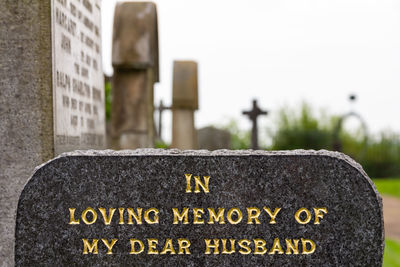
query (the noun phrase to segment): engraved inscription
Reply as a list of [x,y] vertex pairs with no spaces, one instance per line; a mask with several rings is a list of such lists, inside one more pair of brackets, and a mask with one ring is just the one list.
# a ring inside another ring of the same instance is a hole
[[[236,207],[180,208],[172,207],[170,210],[174,220],[168,222],[177,227],[190,224],[197,225],[212,224],[217,226],[226,224],[235,225],[240,224],[255,225],[255,227],[263,227],[262,225],[272,225],[279,224],[282,216],[288,216],[281,207]],[[316,241],[302,235],[309,235],[304,231],[300,236],[287,238],[273,237],[266,239],[255,237],[248,240],[249,236],[242,239],[226,238],[204,238],[202,253],[206,255],[238,254],[245,255],[304,255],[314,254],[318,249]],[[164,218],[159,208],[153,207],[148,208],[138,207],[111,207],[107,208],[101,207],[87,207],[81,211],[74,207],[69,209],[68,224],[72,227],[79,225],[104,225],[110,227],[110,225],[159,225]],[[175,240],[171,238],[157,239],[153,238],[141,239],[130,238],[127,249],[130,255],[148,254],[153,255],[163,254],[174,255],[191,254],[191,241],[186,238],[179,238]],[[112,249],[119,240],[115,238],[111,239],[78,237],[82,240],[82,255],[102,254],[113,255]],[[311,208],[302,207],[297,210],[292,218],[299,225],[309,224],[319,225],[328,211],[326,207]],[[185,193],[205,193],[210,194],[210,176],[194,176],[194,191],[192,187],[192,174],[185,174]]]
[[101,65],[101,51],[100,46],[101,42],[100,29],[100,11],[95,0],[52,0],[53,42],[53,83],[54,106],[55,148],[56,154],[76,149],[104,148],[105,142],[104,80]]

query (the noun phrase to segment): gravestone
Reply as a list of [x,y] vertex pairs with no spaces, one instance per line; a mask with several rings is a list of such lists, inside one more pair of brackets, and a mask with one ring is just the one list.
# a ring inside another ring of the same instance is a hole
[[231,147],[231,135],[229,131],[216,128],[212,126],[208,126],[200,129],[197,132],[198,141],[199,149],[215,150],[222,149],[230,149]]
[[195,124],[194,113],[198,108],[198,66],[196,62],[192,61],[174,61],[173,72],[173,85],[172,118],[173,122],[172,133],[172,142],[171,147],[181,149],[197,149],[198,145],[197,140]]
[[156,5],[150,2],[125,2],[123,3],[117,3],[114,18],[113,41],[112,62],[114,69],[114,75],[112,79],[112,96],[113,96],[111,119],[112,147],[115,149],[130,149],[148,147],[153,147],[155,139],[154,110],[154,84],[159,81],[159,62],[157,14]]
[[100,1],[96,0],[73,1],[69,0],[44,0],[14,1],[0,1],[0,117],[0,189],[0,209],[2,213],[0,220],[0,261],[2,266],[11,266],[13,263],[15,215],[18,197],[24,185],[36,166],[63,152],[80,148],[85,149],[90,148],[103,149],[105,144],[104,107],[104,85],[101,61],[100,12]]
[[221,151],[137,150],[120,152],[106,151],[92,151],[67,153],[39,167],[25,187],[19,199],[16,232],[16,266],[100,266],[153,266],[381,266],[384,246],[384,236],[381,198],[372,182],[359,165],[350,158],[340,153],[321,151],[266,152],[262,151]]

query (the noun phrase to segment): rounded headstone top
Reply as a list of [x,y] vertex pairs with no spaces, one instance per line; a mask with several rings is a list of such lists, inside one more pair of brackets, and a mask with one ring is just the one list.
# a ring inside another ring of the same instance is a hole
[[[139,264],[169,266],[198,266],[241,266],[245,264],[253,266],[381,266],[384,246],[384,231],[381,199],[374,185],[358,163],[342,153],[310,150],[280,151],[243,150],[239,151],[221,150],[188,150],[138,149],[122,151],[76,151],[63,154],[39,167],[26,185],[20,197],[18,207],[16,233],[16,266],[57,265],[102,265],[111,263],[115,265],[132,265]],[[186,244],[189,253],[178,254],[180,241]],[[223,253],[227,240],[233,245],[232,253]],[[112,255],[106,252],[113,241]],[[219,244],[218,251],[211,244]],[[138,215],[133,223],[133,212]],[[158,254],[150,249],[153,245]],[[143,243],[143,252],[138,250]]]

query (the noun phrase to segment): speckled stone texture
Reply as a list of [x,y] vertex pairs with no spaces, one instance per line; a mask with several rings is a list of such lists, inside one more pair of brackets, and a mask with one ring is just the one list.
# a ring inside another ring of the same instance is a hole
[[[216,151],[137,150],[120,152],[106,151],[90,151],[65,154],[39,167],[24,189],[18,204],[15,257],[16,266],[381,266],[384,244],[384,235],[381,199],[373,184],[359,165],[343,154],[324,151],[296,151],[290,152],[234,151],[222,150]],[[229,255],[205,255],[205,238],[251,239],[259,238],[265,240],[269,252],[275,238],[279,238],[283,249],[286,253],[285,239],[312,239],[316,244],[315,253],[307,255],[297,255],[275,254],[253,255],[254,248],[251,244],[252,253],[247,255],[238,254],[239,248],[236,244],[236,253]],[[172,224],[173,218],[172,208],[226,208],[224,216],[229,208],[238,207],[243,211],[243,222],[232,226],[225,218],[226,224],[208,224],[208,213],[203,216],[207,223],[193,225],[193,215],[190,209],[189,225]],[[119,225],[118,209],[115,213],[110,225],[105,225],[101,214],[97,209],[102,207],[109,208],[157,208],[159,212],[159,224]],[[190,255],[147,255],[147,238],[159,239],[158,251],[162,250],[166,238],[173,238],[174,249],[178,252],[176,238],[187,238],[191,241]],[[301,206],[311,210],[315,207],[326,207],[328,212],[316,226],[313,217],[310,224],[301,225],[295,221],[294,214]],[[277,224],[269,224],[269,218],[264,212],[259,217],[261,224],[247,224],[246,207],[259,207],[282,208],[276,219]],[[185,193],[186,186],[185,173],[210,177],[210,193]],[[99,239],[97,255],[84,255],[82,238]],[[93,225],[85,225],[81,219],[81,212],[88,207],[96,209],[99,217]],[[143,240],[146,250],[140,255],[130,255],[130,238]],[[107,250],[100,238],[118,240],[113,249],[113,255],[106,255]],[[79,225],[69,225],[69,208],[76,208],[75,219],[81,220]]]
[[38,0],[9,0],[0,2],[0,155],[0,267],[13,266],[15,217],[19,195],[36,166],[54,157],[53,132],[52,64],[50,1]]

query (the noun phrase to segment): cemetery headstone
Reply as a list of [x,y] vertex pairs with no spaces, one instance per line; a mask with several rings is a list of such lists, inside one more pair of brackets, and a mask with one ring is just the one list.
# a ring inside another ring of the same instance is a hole
[[67,153],[39,167],[25,187],[19,199],[16,232],[16,266],[142,266],[337,266],[382,266],[384,242],[382,201],[373,183],[358,164],[348,157],[337,152],[317,151],[268,152],[262,151],[221,151],[138,150],[117,152],[109,151],[91,151]]
[[112,148],[116,149],[130,149],[148,147],[153,147],[155,139],[154,110],[154,84],[159,81],[159,62],[157,14],[156,5],[150,2],[124,2],[122,3],[117,3],[114,19],[113,40],[112,62],[114,69],[114,75],[112,79],[112,93],[113,97],[111,119]]
[[230,149],[231,147],[231,135],[229,131],[220,129],[210,126],[198,130],[197,133],[199,149],[215,150],[222,149]]
[[173,114],[172,141],[171,147],[181,149],[197,149],[198,146],[195,126],[194,113],[198,108],[198,66],[196,62],[192,61],[174,61],[173,74],[173,93],[172,110]]
[[51,0],[9,1],[0,1],[0,81],[1,85],[0,100],[0,170],[0,209],[2,213],[0,220],[0,262],[5,266],[13,266],[15,215],[18,197],[24,185],[36,166],[63,152],[81,148],[86,149],[90,148],[103,149],[105,144],[104,84],[101,60],[100,0],[71,1],[67,0]]

